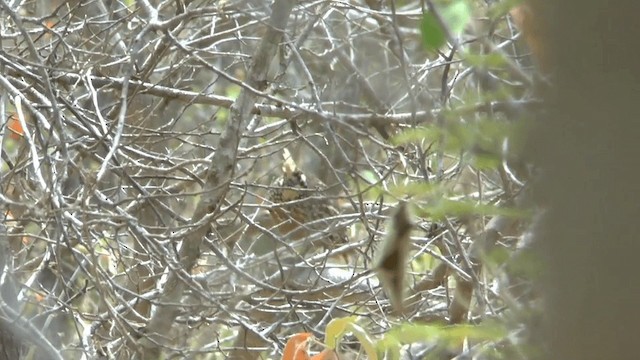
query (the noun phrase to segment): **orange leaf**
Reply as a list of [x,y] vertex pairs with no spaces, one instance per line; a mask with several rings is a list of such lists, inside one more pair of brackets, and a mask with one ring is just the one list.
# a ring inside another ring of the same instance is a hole
[[290,337],[286,344],[284,349],[283,354],[282,360],[310,360],[310,357],[307,351],[308,345],[308,341],[311,339],[312,335],[311,333],[299,333]]
[[9,135],[10,138],[15,140],[19,140],[24,134],[24,130],[19,120],[15,114],[13,114],[9,116],[9,118],[7,124],[8,129],[10,130]]
[[22,241],[23,245],[28,246],[31,244],[31,238],[26,236],[24,236],[23,238],[22,236]]

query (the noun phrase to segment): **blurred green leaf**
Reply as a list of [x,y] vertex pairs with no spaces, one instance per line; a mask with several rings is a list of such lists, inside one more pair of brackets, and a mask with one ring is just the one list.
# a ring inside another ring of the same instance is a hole
[[443,327],[441,334],[443,339],[448,340],[453,343],[456,344],[468,338],[478,341],[496,340],[506,337],[506,332],[504,327],[497,323],[491,323],[489,321],[480,325],[471,325],[465,324]]
[[441,191],[441,186],[440,184],[421,182],[413,182],[413,183],[398,185],[389,187],[389,192],[393,197],[398,198],[402,198],[408,196],[417,196],[423,198],[433,194]]
[[327,325],[325,331],[325,344],[331,349],[335,349],[339,345],[339,341],[343,335],[347,330],[348,325],[354,323],[358,318],[354,316],[350,316],[352,317],[337,318],[330,321]]
[[366,198],[372,201],[374,201],[380,197],[382,195],[388,194],[387,193],[387,191],[380,185],[374,185],[376,186],[372,186],[370,190],[366,193]]
[[360,174],[364,180],[370,184],[374,184],[378,182],[380,180],[377,174],[374,172],[370,170],[364,170]]
[[340,341],[344,334],[349,332],[353,333],[360,342],[368,356],[368,359],[377,360],[377,354],[372,340],[364,329],[355,322],[359,319],[355,316],[351,316],[351,317],[337,318],[330,321],[325,330],[325,345],[330,349],[336,349],[339,345]]
[[508,261],[512,254],[507,248],[503,247],[496,247],[491,251],[489,252],[486,261],[495,265],[499,266],[503,264]]
[[466,339],[472,339],[476,341],[495,340],[503,338],[507,335],[504,327],[497,323],[488,322],[480,325],[470,325],[466,324],[454,325],[448,325],[418,324],[408,323],[397,326],[387,332],[379,342],[378,346],[381,351],[385,351],[399,349],[402,345],[415,343],[440,342],[444,341],[451,345],[457,345]]
[[545,268],[539,257],[535,254],[533,250],[529,249],[517,252],[508,259],[508,265],[509,273],[515,276],[522,276],[528,279],[538,279],[541,274],[543,273]]
[[240,86],[233,84],[227,87],[225,92],[226,96],[234,100],[238,97],[241,91],[241,90]]
[[436,51],[445,44],[446,40],[446,36],[444,31],[436,18],[433,13],[430,12],[424,15],[421,25],[422,37],[423,43],[426,49],[432,51]]
[[469,22],[471,18],[471,9],[469,5],[467,0],[458,0],[460,1],[455,1],[443,8],[442,12],[442,16],[445,22],[449,28],[453,35],[457,35],[463,31]]
[[427,127],[422,127],[411,129],[406,130],[395,136],[391,139],[392,144],[399,145],[425,141],[427,142],[434,141],[438,140],[443,133],[443,130],[437,127],[433,126],[425,126]]
[[[439,260],[438,258],[428,253],[424,253],[416,258],[412,263],[412,269],[419,273],[425,273],[429,271],[434,269],[437,265]],[[432,250],[433,253],[440,254],[439,248],[435,247]]]
[[367,354],[367,358],[371,360],[377,360],[378,356],[373,342],[372,340],[364,329],[354,322],[349,324],[349,329],[356,337],[360,342],[362,346]]
[[443,25],[448,29],[452,36],[457,36],[467,25],[471,18],[471,9],[466,0],[457,0],[436,9],[444,24],[441,24],[433,12],[429,12],[424,15],[421,25],[422,36],[423,44],[427,50],[435,51],[442,47],[446,42],[447,35]]
[[464,57],[466,63],[471,66],[482,68],[490,68],[494,69],[497,68],[501,68],[505,65],[506,61],[505,54],[500,52],[495,52],[491,53],[485,54],[480,54],[466,53]]
[[474,201],[468,200],[458,200],[440,199],[439,201],[420,207],[417,211],[417,215],[424,217],[428,217],[436,220],[451,216],[481,215],[485,216],[492,215],[499,215],[517,218],[526,218],[530,216],[529,212],[518,209],[510,208],[489,204],[478,204]]
[[524,0],[503,0],[494,3],[489,10],[488,13],[489,18],[493,21],[495,21],[504,16],[514,7],[522,3]]
[[219,108],[216,114],[216,117],[217,119],[221,125],[225,124],[229,117],[229,110],[225,108]]
[[500,165],[501,161],[499,154],[495,153],[474,153],[473,163],[474,167],[479,170],[488,169],[495,169]]
[[376,345],[378,354],[382,354],[386,355],[380,358],[396,360],[400,358],[400,350],[403,344],[399,338],[395,336],[390,336],[389,332],[379,341],[378,341]]

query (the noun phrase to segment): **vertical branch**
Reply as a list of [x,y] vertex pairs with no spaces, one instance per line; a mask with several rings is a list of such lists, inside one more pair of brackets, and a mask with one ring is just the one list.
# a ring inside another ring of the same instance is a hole
[[[205,221],[209,214],[217,210],[225,196],[234,173],[238,146],[240,141],[241,131],[251,115],[251,111],[258,98],[256,93],[243,88],[237,100],[230,108],[230,118],[221,136],[205,178],[204,195],[196,208],[192,221],[198,225],[193,232],[186,236],[179,251],[180,264],[183,270],[188,273],[192,270],[199,255],[200,244],[209,231],[210,227],[209,221]],[[285,29],[291,12],[296,0],[277,0],[274,4],[267,30],[254,56],[248,76],[247,86],[252,89],[262,91],[267,87],[266,77],[268,68],[283,38]],[[181,307],[167,304],[179,304],[186,285],[180,280],[180,275],[175,270],[168,273],[167,281],[159,300],[160,305],[155,309],[148,325],[149,336],[141,339],[140,344],[145,350],[145,357],[159,358],[159,347],[155,344],[167,336]]]

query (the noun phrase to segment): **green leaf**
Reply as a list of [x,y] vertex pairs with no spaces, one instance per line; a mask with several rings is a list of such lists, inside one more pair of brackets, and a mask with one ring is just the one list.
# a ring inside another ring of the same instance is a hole
[[339,345],[339,341],[345,333],[349,332],[353,333],[360,342],[368,356],[368,359],[374,360],[378,359],[377,353],[374,344],[372,340],[364,329],[355,322],[359,319],[355,316],[350,316],[352,317],[338,318],[330,321],[325,330],[325,345],[330,349],[335,350]]
[[217,120],[221,123],[219,124],[225,124],[229,117],[229,110],[225,108],[219,108],[216,115]]
[[442,325],[428,325],[405,323],[389,331],[388,335],[397,339],[399,343],[404,344],[432,341],[437,339],[441,333]]
[[449,28],[453,35],[457,35],[463,31],[469,22],[471,18],[471,9],[468,4],[466,0],[460,0],[452,3],[446,7],[442,11],[442,16],[445,22]]
[[378,182],[380,180],[377,174],[372,171],[368,170],[364,170],[360,174],[365,181],[370,184],[374,184]]
[[397,145],[406,144],[425,141],[430,142],[438,140],[443,133],[443,130],[435,126],[430,126],[426,127],[421,127],[413,129],[408,129],[402,132],[395,136],[391,140],[392,144]]
[[441,339],[448,340],[451,345],[456,345],[468,338],[472,339],[475,341],[493,341],[504,338],[506,335],[504,327],[497,323],[488,322],[480,325],[474,325],[462,324],[443,327],[441,333]]
[[430,12],[424,15],[421,26],[423,43],[426,49],[432,51],[436,51],[444,45],[446,41],[446,36],[436,17]]
[[443,342],[449,345],[457,345],[468,338],[478,341],[489,340],[497,340],[502,338],[506,335],[503,327],[496,323],[488,323],[480,325],[470,325],[466,324],[454,325],[438,325],[416,324],[406,323],[395,327],[385,334],[382,340],[379,341],[380,350],[386,351],[390,350],[395,351],[405,344],[435,342]]
[[339,341],[348,328],[348,325],[354,323],[358,318],[354,316],[350,316],[352,317],[347,317],[334,319],[327,324],[325,331],[325,343],[329,349],[335,349],[339,345]]
[[504,0],[495,3],[492,5],[487,14],[491,21],[496,21],[503,17],[513,8],[523,3],[523,0]]
[[412,183],[397,185],[389,187],[389,192],[393,197],[398,198],[402,198],[408,196],[417,196],[423,198],[433,194],[436,192],[440,192],[442,187],[438,184],[422,182],[416,182]]
[[486,261],[496,266],[499,266],[505,263],[510,259],[511,255],[511,251],[504,247],[496,247],[489,252]]
[[[435,268],[439,262],[438,258],[428,253],[424,253],[416,258],[412,263],[412,268],[413,266],[414,271],[419,272],[425,273]],[[436,254],[440,254],[439,248],[435,247],[432,251]]]
[[501,52],[492,52],[494,53],[482,54],[478,54],[466,53],[464,57],[467,64],[473,66],[483,68],[492,68],[492,69],[505,67],[506,59],[505,54]]
[[474,157],[473,163],[474,167],[480,170],[487,169],[495,169],[500,165],[501,161],[500,157],[496,154],[492,153],[476,153]]
[[444,24],[441,25],[434,13],[430,12],[424,15],[421,25],[422,36],[423,44],[427,50],[435,51],[442,47],[446,42],[447,35],[445,30],[442,25],[446,27],[452,36],[456,36],[464,30],[471,18],[471,10],[466,0],[458,0],[445,5],[440,8],[436,9]]
[[241,91],[241,87],[237,85],[233,84],[227,87],[225,92],[227,97],[232,98],[230,99],[236,100],[238,97]]
[[465,200],[458,201],[446,199],[442,199],[437,202],[421,208],[417,211],[417,216],[430,217],[434,219],[442,219],[448,216],[482,215],[486,216],[491,215],[500,215],[517,218],[525,218],[530,216],[530,213],[519,209],[509,208],[488,204],[477,204],[475,201]]
[[364,329],[355,323],[348,324],[350,330],[360,342],[364,349],[367,354],[367,358],[371,360],[377,360],[377,353],[374,344],[372,340]]
[[384,354],[383,358],[393,360],[400,359],[400,350],[402,346],[402,342],[395,336],[390,336],[388,332],[381,340],[377,342],[377,349],[379,354]]

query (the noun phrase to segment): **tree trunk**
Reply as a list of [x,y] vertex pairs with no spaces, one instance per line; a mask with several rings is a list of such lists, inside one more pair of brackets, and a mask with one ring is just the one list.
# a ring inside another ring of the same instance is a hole
[[548,211],[541,222],[537,245],[545,264],[545,275],[541,285],[545,292],[547,305],[541,339],[549,352],[545,358],[564,359],[624,359],[637,358],[637,327],[640,320],[640,284],[637,265],[640,248],[637,226],[640,207],[638,197],[638,131],[640,116],[640,71],[636,41],[640,36],[640,28],[637,24],[640,3],[633,1],[610,3],[566,0],[537,2],[539,15],[548,22],[547,38],[555,71],[555,89],[548,97],[550,114],[544,119],[539,119],[530,151],[542,169],[538,200]]

